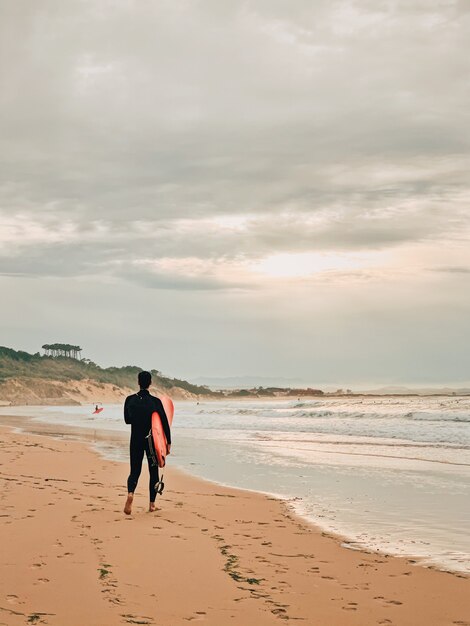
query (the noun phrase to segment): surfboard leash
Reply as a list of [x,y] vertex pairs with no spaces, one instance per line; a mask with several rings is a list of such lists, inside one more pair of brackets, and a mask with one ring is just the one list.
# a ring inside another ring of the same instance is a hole
[[148,436],[147,434],[146,438],[148,441],[149,448],[151,460],[152,460],[152,467],[158,466],[158,462],[152,436],[152,430],[150,430]]
[[155,485],[155,491],[157,495],[162,495],[162,494],[164,490],[165,484],[163,480],[164,477],[162,472],[162,475],[160,479]]

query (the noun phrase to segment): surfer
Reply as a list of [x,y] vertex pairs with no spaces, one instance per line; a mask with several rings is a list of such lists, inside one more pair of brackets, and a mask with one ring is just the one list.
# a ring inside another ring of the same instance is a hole
[[149,506],[149,511],[155,511],[155,503],[156,495],[155,486],[159,481],[158,466],[152,460],[147,436],[150,430],[152,413],[156,411],[160,416],[167,443],[167,455],[171,448],[171,433],[164,407],[160,399],[150,394],[148,390],[152,382],[151,373],[142,370],[138,375],[139,392],[126,398],[124,406],[124,422],[131,425],[130,450],[130,473],[127,483],[127,489],[128,493],[124,511],[127,515],[131,514],[134,493],[141,473],[144,453],[146,454],[150,473],[149,490],[150,499]]

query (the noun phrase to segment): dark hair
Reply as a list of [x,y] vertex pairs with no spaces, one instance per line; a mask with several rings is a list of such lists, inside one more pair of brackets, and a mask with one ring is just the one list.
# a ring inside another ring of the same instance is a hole
[[151,385],[152,379],[150,372],[146,371],[141,371],[138,375],[138,382],[141,389],[147,389]]

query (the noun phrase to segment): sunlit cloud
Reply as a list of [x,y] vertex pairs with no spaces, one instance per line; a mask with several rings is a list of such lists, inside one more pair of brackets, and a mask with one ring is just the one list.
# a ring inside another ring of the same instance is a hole
[[383,253],[341,254],[307,252],[305,253],[285,253],[272,255],[260,260],[251,267],[253,271],[262,275],[274,278],[297,278],[308,277],[315,274],[327,271],[337,271],[341,272],[380,266],[384,264],[384,257],[389,256]]

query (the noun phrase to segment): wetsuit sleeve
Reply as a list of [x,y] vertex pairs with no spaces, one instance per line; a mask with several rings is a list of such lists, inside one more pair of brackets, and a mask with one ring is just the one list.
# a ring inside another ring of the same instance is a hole
[[166,438],[167,444],[171,445],[171,433],[169,424],[167,416],[161,400],[157,398],[155,398],[156,403],[158,412],[161,418],[162,425],[164,432]]
[[130,403],[132,396],[128,396],[125,401],[124,406],[124,420],[126,424],[132,424],[132,419],[131,414],[129,409],[130,407]]

